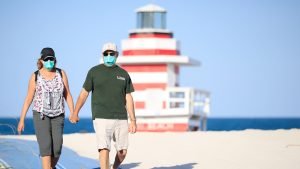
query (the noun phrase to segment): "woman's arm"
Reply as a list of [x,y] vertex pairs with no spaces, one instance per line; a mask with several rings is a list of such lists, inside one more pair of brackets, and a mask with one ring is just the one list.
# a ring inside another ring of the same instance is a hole
[[62,77],[64,85],[64,97],[68,105],[70,111],[70,115],[72,115],[74,111],[74,104],[72,96],[69,88],[68,79],[66,74],[62,69]]
[[78,115],[80,110],[84,104],[89,94],[88,90],[87,92],[83,87],[78,97],[75,108],[74,112],[71,118],[69,119],[71,123],[76,123],[80,120],[79,119]]
[[20,120],[18,126],[18,133],[21,134],[21,133],[24,129],[24,121],[28,110],[32,102],[35,92],[35,75],[34,72],[30,78],[28,88],[27,95],[25,99],[21,113]]

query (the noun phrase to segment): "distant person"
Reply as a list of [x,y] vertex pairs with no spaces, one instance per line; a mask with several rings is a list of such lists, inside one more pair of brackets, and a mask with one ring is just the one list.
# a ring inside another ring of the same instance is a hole
[[41,55],[37,63],[38,70],[32,74],[29,81],[28,92],[24,102],[18,126],[18,133],[21,134],[25,127],[24,122],[28,110],[33,100],[33,120],[42,163],[43,169],[48,169],[55,168],[61,154],[63,139],[63,131],[65,115],[64,98],[65,98],[71,114],[74,112],[74,105],[71,93],[70,92],[66,73],[62,70],[56,67],[57,62],[53,48],[45,48],[41,50]]
[[[92,91],[92,114],[93,124],[97,139],[97,148],[99,153],[99,157],[101,169],[109,169],[109,152],[111,149],[111,144],[112,138],[116,143],[115,147],[117,151],[112,169],[117,169],[125,158],[128,147],[128,132],[135,133],[137,128],[136,126],[136,122],[133,99],[131,94],[134,90],[130,76],[125,70],[116,65],[116,61],[118,56],[117,46],[112,43],[107,43],[103,45],[102,53],[104,64],[100,64],[90,69],[88,73],[82,89],[75,106],[74,114],[71,118],[71,122],[75,123],[79,121],[78,115],[81,108],[84,104],[88,96],[90,91]],[[130,120],[130,124],[128,128],[128,113]]]

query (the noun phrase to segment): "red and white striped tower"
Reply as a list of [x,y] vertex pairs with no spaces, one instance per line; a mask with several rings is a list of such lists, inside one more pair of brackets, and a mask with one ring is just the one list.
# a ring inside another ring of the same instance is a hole
[[[200,63],[185,56],[181,56],[180,48],[180,44],[177,40],[173,38],[173,33],[166,29],[166,10],[156,5],[150,4],[136,10],[137,14],[137,29],[130,31],[129,38],[122,41],[122,54],[118,59],[118,63],[123,68],[128,71],[132,79],[136,91],[133,94],[135,105],[138,127],[140,131],[188,131],[190,114],[189,97],[184,98],[186,103],[185,107],[179,102],[171,102],[172,96],[172,92],[177,91],[179,84],[179,67],[183,65],[197,65]],[[179,94],[175,92],[174,96]]]

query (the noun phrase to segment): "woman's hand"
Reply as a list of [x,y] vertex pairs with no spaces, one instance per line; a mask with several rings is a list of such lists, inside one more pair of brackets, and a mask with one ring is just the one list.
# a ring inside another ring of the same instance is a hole
[[18,124],[18,127],[17,129],[19,136],[23,130],[24,132],[24,126],[25,128],[24,121],[20,120]]

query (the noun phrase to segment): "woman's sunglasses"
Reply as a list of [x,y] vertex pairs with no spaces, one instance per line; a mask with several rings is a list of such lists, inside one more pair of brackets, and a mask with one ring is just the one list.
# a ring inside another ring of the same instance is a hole
[[52,61],[55,61],[55,58],[53,57],[49,57],[42,60],[45,61],[50,61],[48,60]]
[[104,51],[103,56],[109,56],[107,55],[112,56],[116,56],[116,52],[105,52]]

